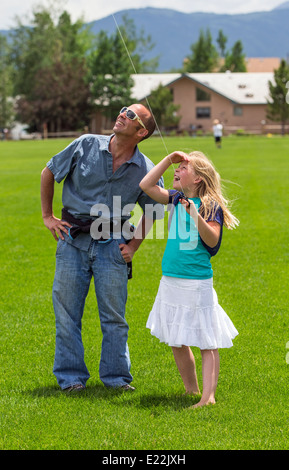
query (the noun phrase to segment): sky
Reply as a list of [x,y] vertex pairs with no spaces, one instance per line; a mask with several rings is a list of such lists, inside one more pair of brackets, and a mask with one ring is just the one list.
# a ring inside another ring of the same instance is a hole
[[[120,2],[116,0],[59,0],[54,2],[54,5],[60,5],[60,11],[65,10],[69,12],[73,21],[82,18],[86,22],[90,22],[107,16],[122,10],[137,8],[153,7],[156,8],[166,8],[176,10],[187,13],[197,12],[207,12],[232,14],[262,11],[269,11],[282,3],[286,0],[208,0],[177,0],[137,0],[123,0]],[[15,17],[18,16],[23,24],[29,24],[29,20],[32,16],[33,9],[38,5],[52,6],[54,0],[9,0],[5,2],[2,0],[0,19],[0,29],[5,30],[12,28],[16,25]]]

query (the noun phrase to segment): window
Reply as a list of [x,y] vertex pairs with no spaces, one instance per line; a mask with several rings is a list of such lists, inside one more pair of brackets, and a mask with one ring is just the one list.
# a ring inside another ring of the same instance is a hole
[[199,88],[196,88],[196,101],[200,102],[205,101],[210,101],[211,99],[211,95],[205,91]]
[[210,118],[211,116],[211,108],[209,107],[197,107],[196,110],[196,118]]
[[234,108],[233,112],[234,116],[241,116],[243,115],[243,111],[242,107],[238,106],[234,106]]

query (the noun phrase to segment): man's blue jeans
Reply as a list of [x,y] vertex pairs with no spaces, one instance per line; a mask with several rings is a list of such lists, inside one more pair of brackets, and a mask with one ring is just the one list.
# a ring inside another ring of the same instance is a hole
[[133,380],[130,371],[130,358],[127,344],[128,332],[128,325],[125,319],[125,308],[127,297],[127,266],[121,254],[118,241],[113,239],[105,243],[92,240],[88,251],[83,251],[66,242],[59,239],[56,254],[56,269],[53,287],[53,300],[56,322],[56,346],[54,367],[53,371],[57,379],[59,386],[63,389],[75,384],[85,385],[90,375],[84,361],[84,350],[81,333],[81,327],[85,301],[89,288],[91,279],[93,275],[103,340],[99,369],[99,376],[105,386],[110,387],[118,387],[129,383]]

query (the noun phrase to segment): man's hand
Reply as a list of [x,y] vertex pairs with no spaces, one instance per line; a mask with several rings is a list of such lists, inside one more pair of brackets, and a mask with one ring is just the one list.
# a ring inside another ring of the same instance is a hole
[[64,236],[63,236],[62,232],[66,233],[68,236],[68,231],[66,227],[70,228],[71,226],[68,222],[60,220],[53,215],[50,216],[44,217],[43,216],[44,225],[49,229],[53,236],[56,241],[58,241],[58,237],[59,237],[63,240],[64,240]]
[[124,259],[126,263],[127,263],[131,262],[135,252],[136,251],[133,246],[129,243],[127,244],[119,244],[119,246],[122,256]]
[[140,219],[134,232],[134,237],[126,244],[119,244],[120,249],[123,257],[126,263],[131,262],[134,255],[150,230],[154,224],[154,220],[149,218],[143,215]]

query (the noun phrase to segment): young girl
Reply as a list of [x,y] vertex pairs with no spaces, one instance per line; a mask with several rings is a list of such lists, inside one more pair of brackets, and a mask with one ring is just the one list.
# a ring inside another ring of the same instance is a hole
[[[220,177],[209,160],[200,152],[193,152],[188,155],[178,150],[166,157],[145,176],[140,184],[142,190],[159,203],[172,205],[169,221],[170,225],[167,243],[162,262],[162,277],[156,299],[146,325],[160,341],[170,345],[187,394],[200,394],[194,358],[190,345],[201,349],[203,387],[201,399],[194,407],[215,403],[215,395],[219,371],[219,357],[218,348],[228,348],[233,345],[232,340],[239,333],[219,303],[213,285],[213,274],[210,258],[217,253],[221,243],[223,223],[229,229],[236,227],[239,222],[228,209],[228,201],[222,196]],[[158,186],[157,182],[170,165],[180,163],[174,173],[173,190],[167,190]]]

